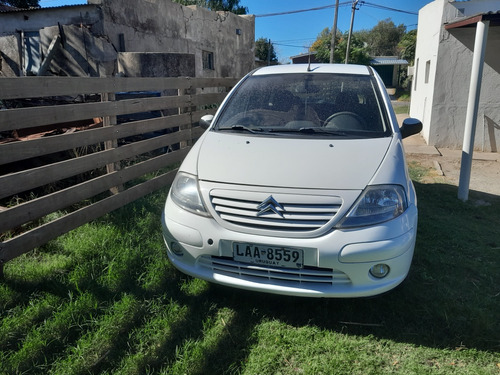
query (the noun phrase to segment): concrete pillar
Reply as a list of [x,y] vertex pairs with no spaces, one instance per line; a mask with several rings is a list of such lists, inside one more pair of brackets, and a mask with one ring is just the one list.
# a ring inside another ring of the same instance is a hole
[[481,88],[483,67],[489,27],[489,21],[479,21],[477,24],[472,65],[470,86],[468,100],[463,144],[461,165],[458,194],[458,198],[463,201],[467,201],[468,198],[472,163],[475,133]]

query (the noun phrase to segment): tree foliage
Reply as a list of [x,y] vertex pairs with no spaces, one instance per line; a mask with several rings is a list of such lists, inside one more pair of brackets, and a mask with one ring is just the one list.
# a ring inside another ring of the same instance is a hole
[[417,31],[418,30],[414,29],[405,34],[402,38],[398,44],[398,48],[400,52],[399,55],[408,61],[410,65],[413,65],[415,58],[416,43],[417,35]]
[[[407,60],[412,64],[415,56],[416,36],[416,29],[406,33],[406,27],[403,25],[396,26],[389,18],[380,22],[370,30],[361,30],[352,33],[351,40],[349,62],[359,64],[368,64],[370,60],[370,56],[398,56]],[[314,52],[318,61],[328,63],[330,58],[331,40],[332,32],[329,28],[325,28],[318,35],[316,41],[311,45],[310,52]],[[345,56],[347,47],[348,33],[341,33],[337,31],[334,55],[334,62],[341,63],[345,61]]]
[[318,35],[316,41],[312,44],[310,48],[309,47],[310,52],[314,52],[318,61],[327,63],[329,62],[331,45],[331,32],[328,28],[324,28]]
[[39,7],[39,0],[0,0],[0,4],[7,5],[18,8],[25,9],[35,7]]
[[[349,57],[349,62],[355,64],[367,65],[371,59],[367,49],[364,41],[354,32],[351,37],[351,41]],[[345,62],[345,58],[347,50],[348,35],[347,31],[339,40],[336,44],[336,49],[334,52],[334,61]]]
[[403,36],[405,35],[406,27],[402,24],[396,26],[389,18],[378,22],[367,34],[366,42],[367,42],[369,51],[372,56],[396,56],[398,53],[398,44]]
[[[316,40],[310,47],[310,52],[314,52],[318,61],[328,63],[330,60],[331,40],[332,32],[329,28],[326,28],[321,31]],[[364,43],[354,32],[351,38],[351,43],[349,57],[349,62],[356,64],[366,64],[369,62],[370,58]],[[338,32],[336,36],[335,44],[334,59],[334,63],[341,63],[345,62],[346,51],[347,49],[348,33],[343,34]]]
[[213,11],[226,11],[234,13],[240,15],[248,13],[248,8],[240,5],[240,0],[173,0],[173,1],[183,5],[195,5],[207,8]]
[[269,55],[269,60],[274,63],[278,61],[276,52],[272,43],[270,43],[268,39],[262,37],[258,39],[257,39],[255,43],[255,56],[261,60],[263,61],[267,61]]

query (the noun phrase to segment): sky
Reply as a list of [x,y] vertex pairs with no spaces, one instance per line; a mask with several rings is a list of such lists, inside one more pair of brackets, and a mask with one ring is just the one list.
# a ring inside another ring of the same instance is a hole
[[[332,28],[333,24],[335,0],[240,0],[240,5],[248,7],[249,14],[255,14],[255,39],[262,37],[272,41],[278,56],[278,60],[282,63],[290,63],[289,57],[307,52],[307,48],[313,43],[320,32],[325,28]],[[433,0],[365,0],[364,4],[360,0],[355,14],[353,30],[371,29],[380,21],[390,18],[396,25],[404,24],[408,31],[416,28],[418,21],[418,10]],[[351,0],[339,0],[339,9],[337,27],[341,32],[349,31],[351,16]],[[40,0],[40,7],[47,7],[80,4],[86,4],[86,0]],[[275,13],[289,12],[326,7],[322,9],[303,12],[279,15],[264,16]],[[392,8],[396,10],[382,9],[378,7]]]

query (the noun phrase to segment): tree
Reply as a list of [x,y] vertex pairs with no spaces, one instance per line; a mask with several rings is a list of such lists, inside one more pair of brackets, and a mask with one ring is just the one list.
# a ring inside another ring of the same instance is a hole
[[[310,52],[315,52],[316,59],[321,62],[328,63],[330,59],[331,37],[331,31],[328,27],[321,31],[316,40],[310,47]],[[349,62],[355,64],[367,64],[370,60],[365,44],[358,36],[355,32],[351,38],[351,43],[349,57]],[[334,58],[334,63],[344,63],[347,49],[348,34],[337,32],[335,45]]]
[[[349,57],[349,63],[356,64],[367,65],[371,59],[366,46],[365,42],[359,37],[357,33],[353,33],[351,36],[351,41]],[[348,36],[348,32],[343,34],[336,46],[334,53],[334,61],[345,62],[345,58],[347,49]]]
[[[316,40],[309,49],[309,52],[314,52],[317,60],[324,63],[328,63],[330,58],[331,41],[331,37],[332,33],[328,27],[321,31],[318,35]],[[337,45],[337,40],[336,43]]]
[[255,43],[255,56],[261,60],[263,61],[267,61],[269,56],[269,58],[270,62],[275,63],[278,61],[276,53],[273,44],[269,42],[269,40],[265,38],[261,37],[262,38],[257,39]]
[[410,65],[413,65],[415,58],[416,43],[417,35],[417,30],[415,29],[408,32],[403,36],[398,44],[398,48],[400,52],[399,55],[404,59],[408,61]]
[[7,5],[18,8],[25,9],[35,7],[39,7],[39,0],[0,0],[0,4]]
[[378,24],[365,34],[367,39],[369,53],[373,56],[394,56],[398,54],[398,44],[406,31],[406,27],[402,24],[396,27],[394,23],[389,19],[378,21]]
[[[417,31],[416,29],[410,31],[404,35],[398,45],[399,53],[400,57],[407,60],[409,62],[410,66],[414,65],[415,57]],[[404,88],[408,90],[411,88],[412,78],[411,76],[408,76],[406,69],[401,69],[399,78],[400,80],[400,85]]]
[[173,0],[173,1],[183,5],[195,5],[207,8],[213,11],[226,11],[234,13],[240,15],[248,13],[248,8],[240,5],[240,0]]

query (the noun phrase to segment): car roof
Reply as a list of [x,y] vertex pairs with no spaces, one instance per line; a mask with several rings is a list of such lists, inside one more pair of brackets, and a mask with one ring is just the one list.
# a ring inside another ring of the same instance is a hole
[[368,67],[363,65],[345,64],[289,64],[287,65],[279,65],[263,67],[254,71],[252,75],[284,74],[299,73],[303,73],[307,72],[314,73],[330,73],[345,74],[368,75],[372,74]]

